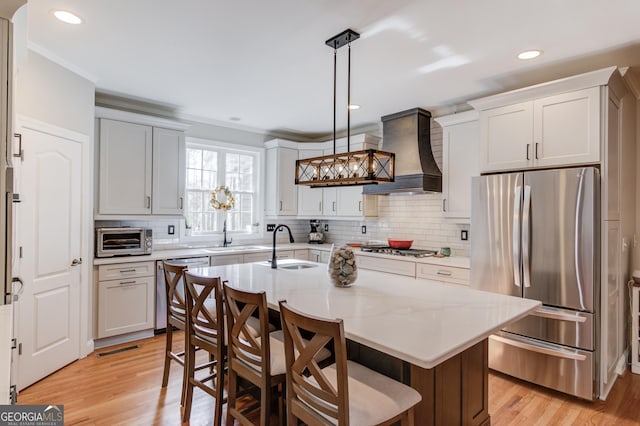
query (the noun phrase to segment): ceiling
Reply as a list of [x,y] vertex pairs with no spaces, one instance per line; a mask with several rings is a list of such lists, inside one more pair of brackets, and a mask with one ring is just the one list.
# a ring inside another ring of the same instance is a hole
[[[310,138],[330,134],[333,123],[333,50],[323,42],[349,27],[362,35],[352,46],[352,102],[362,106],[351,114],[352,129],[376,123],[384,115],[415,107],[444,111],[469,99],[612,65],[640,67],[640,0],[535,0],[463,0],[447,1],[405,0],[383,1],[361,0],[240,0],[28,0],[28,46],[94,81],[98,92],[156,104],[171,109],[182,118]],[[338,129],[346,128],[346,48],[338,49]],[[85,20],[81,25],[69,25],[56,20],[50,12],[54,7],[71,11]],[[515,57],[521,50],[542,49],[545,53],[537,59],[522,62]]]

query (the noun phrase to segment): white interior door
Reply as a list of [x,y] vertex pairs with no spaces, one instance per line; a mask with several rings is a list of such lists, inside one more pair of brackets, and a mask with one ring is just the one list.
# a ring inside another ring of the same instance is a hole
[[18,389],[24,388],[71,362],[79,358],[80,294],[81,212],[81,143],[35,130],[22,128],[22,138],[25,158],[20,168],[20,192],[21,202],[17,208],[17,240],[23,254],[19,260],[19,274],[25,286],[18,302],[18,338],[21,345],[21,354],[18,358]]

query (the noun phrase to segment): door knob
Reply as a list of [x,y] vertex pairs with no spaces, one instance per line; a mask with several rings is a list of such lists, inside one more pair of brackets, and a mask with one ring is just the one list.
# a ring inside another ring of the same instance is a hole
[[71,265],[72,266],[76,266],[82,264],[82,259],[80,258],[78,259],[73,259]]

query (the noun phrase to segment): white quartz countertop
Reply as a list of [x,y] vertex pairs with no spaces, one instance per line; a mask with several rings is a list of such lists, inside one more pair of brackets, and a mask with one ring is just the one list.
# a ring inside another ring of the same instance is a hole
[[[223,247],[181,248],[162,250],[155,250],[150,255],[101,258],[94,259],[93,265],[138,262],[162,260],[180,258],[210,256],[251,253],[260,252],[270,252],[272,249],[271,245],[237,245],[224,248]],[[363,252],[357,248],[353,248],[354,252],[360,256],[370,256],[417,263],[426,263],[445,266],[465,268],[470,269],[470,261],[468,257],[448,257],[438,258],[434,257],[418,258],[407,256],[401,256],[386,254]],[[297,243],[289,244],[279,244],[277,246],[277,251],[315,249],[315,250],[330,251],[332,244],[328,243],[320,244]]]
[[309,314],[327,318],[339,318],[344,319],[345,337],[423,368],[431,368],[483,340],[509,323],[521,318],[542,305],[537,301],[479,291],[432,281],[360,269],[357,280],[350,288],[339,288],[332,285],[329,280],[326,265],[286,258],[278,264],[305,263],[317,266],[306,269],[272,269],[264,263],[243,264],[191,269],[194,274],[217,276],[229,281],[232,286],[245,290],[266,292],[269,307],[277,309],[279,300],[286,299],[291,306]]

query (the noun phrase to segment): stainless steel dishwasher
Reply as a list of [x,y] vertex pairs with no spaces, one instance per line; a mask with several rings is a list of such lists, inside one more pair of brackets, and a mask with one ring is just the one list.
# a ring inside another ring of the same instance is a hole
[[[156,288],[155,335],[166,331],[166,323],[167,301],[164,274],[164,270],[162,261],[157,261],[156,266],[157,271]],[[166,259],[167,262],[179,265],[185,265],[190,269],[200,267],[209,267],[209,257],[192,257],[190,258],[186,258]]]

